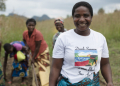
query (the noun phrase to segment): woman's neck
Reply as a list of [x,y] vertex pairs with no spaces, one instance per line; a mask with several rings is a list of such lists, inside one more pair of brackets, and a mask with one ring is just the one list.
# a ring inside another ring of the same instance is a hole
[[88,36],[90,33],[90,29],[84,30],[86,31],[81,31],[77,29],[74,29],[75,32],[80,35],[84,36]]
[[29,39],[32,34],[32,32],[28,32],[29,37]]

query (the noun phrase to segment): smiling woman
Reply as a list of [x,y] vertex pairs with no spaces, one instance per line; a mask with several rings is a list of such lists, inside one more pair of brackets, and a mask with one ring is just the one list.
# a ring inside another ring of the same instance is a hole
[[49,81],[50,82],[49,86],[56,86],[58,83],[58,86],[100,86],[99,81],[99,70],[101,69],[102,74],[105,79],[107,83],[107,86],[113,86],[112,79],[111,70],[109,62],[109,58],[108,49],[105,37],[102,34],[91,29],[89,27],[91,23],[93,15],[93,10],[90,4],[87,2],[82,1],[77,3],[73,6],[72,13],[73,21],[76,28],[74,29],[68,30],[70,31],[65,32],[58,37],[55,45],[53,51],[53,59],[52,64]]
[[[73,20],[76,27],[75,32],[81,35],[83,34],[84,35],[89,35],[90,32],[89,27],[91,23],[93,15],[93,11],[92,7],[88,5],[89,6],[85,5],[87,6],[83,6],[86,4],[81,5],[83,4],[79,4],[75,6],[72,11]],[[83,31],[82,33],[80,32]]]
[[54,23],[56,28],[58,32],[53,36],[53,49],[55,44],[55,43],[59,35],[64,32],[68,30],[64,28],[64,21],[62,19],[58,18],[59,19],[55,19]]
[[[89,9],[83,6],[78,7],[75,11],[75,12],[73,16],[74,23],[76,27],[76,30],[74,31],[79,32],[89,30],[89,27],[91,23],[92,19],[92,17],[89,11]],[[79,34],[79,33],[78,32],[78,34]]]
[[43,36],[40,31],[39,32],[36,28],[35,30],[36,22],[34,19],[29,19],[26,21],[26,25],[28,30],[23,32],[23,39],[26,45],[31,51],[32,56],[31,60],[32,64],[36,65],[35,66],[33,70],[35,69],[35,74],[33,74],[33,79],[32,86],[38,86],[36,82],[35,84],[36,79],[35,81],[34,75],[36,75],[38,79],[38,82],[41,83],[42,86],[48,84],[49,82],[48,80],[50,68],[50,64],[49,60],[50,58],[48,46],[46,42],[43,37]]

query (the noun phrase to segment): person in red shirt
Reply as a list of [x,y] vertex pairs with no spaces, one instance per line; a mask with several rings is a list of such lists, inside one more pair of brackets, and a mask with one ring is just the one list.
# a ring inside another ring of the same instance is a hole
[[[31,62],[35,65],[35,70],[38,70],[36,71],[35,72],[37,76],[37,78],[38,76],[42,85],[48,84],[49,80],[50,63],[49,58],[50,58],[48,46],[46,42],[43,37],[43,36],[40,31],[39,32],[36,28],[35,30],[36,22],[34,19],[29,19],[26,21],[26,25],[28,30],[24,31],[23,34],[23,40],[30,50],[31,50],[32,58]],[[33,76],[33,80],[32,85],[35,86],[36,86],[34,77]]]

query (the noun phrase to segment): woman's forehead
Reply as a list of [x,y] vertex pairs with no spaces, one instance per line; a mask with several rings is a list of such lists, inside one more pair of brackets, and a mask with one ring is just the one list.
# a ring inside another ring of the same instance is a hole
[[76,11],[74,12],[80,12],[85,11],[83,12],[88,12],[90,10],[86,7],[84,6],[80,6],[74,10]]
[[62,23],[60,22],[56,22],[55,25],[62,25]]
[[31,21],[29,22],[28,23],[28,24],[32,24],[33,25],[34,24],[35,26],[35,23]]
[[91,16],[89,9],[88,8],[84,6],[79,6],[81,7],[76,8],[74,14],[74,15],[79,14],[90,14]]

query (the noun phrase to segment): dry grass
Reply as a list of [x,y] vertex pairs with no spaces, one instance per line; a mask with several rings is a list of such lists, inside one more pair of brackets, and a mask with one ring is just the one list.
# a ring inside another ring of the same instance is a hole
[[[94,16],[91,24],[90,28],[100,32],[106,37],[108,44],[108,46],[110,54],[110,62],[113,76],[113,79],[115,86],[120,86],[120,69],[119,70],[120,64],[120,32],[120,16],[120,12],[117,12],[112,14],[96,15]],[[3,44],[5,43],[9,43],[16,40],[22,40],[22,35],[23,31],[27,29],[25,23],[26,20],[25,19],[14,16],[15,17],[0,17],[0,30],[1,34],[0,36],[0,40],[2,40]],[[52,39],[53,35],[58,31],[55,30],[54,21],[55,20],[49,20],[47,21],[37,22],[37,24],[36,29],[40,30],[44,37],[50,49],[50,54],[52,54]],[[73,25],[73,20],[72,18],[68,18],[64,20],[64,22],[65,28],[70,29],[75,28],[74,23]],[[4,56],[4,52],[2,47],[2,57]],[[104,80],[101,75],[100,74],[101,80]]]

